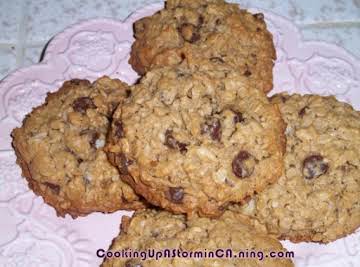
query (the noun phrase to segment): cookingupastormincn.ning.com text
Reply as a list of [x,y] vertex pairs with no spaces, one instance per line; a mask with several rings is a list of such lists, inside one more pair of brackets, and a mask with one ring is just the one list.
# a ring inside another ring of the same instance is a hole
[[260,260],[261,261],[267,258],[294,258],[294,251],[272,251],[250,250],[247,249],[235,251],[235,250],[228,248],[219,248],[214,250],[208,250],[206,249],[189,251],[185,250],[177,249],[163,249],[159,250],[155,249],[137,250],[128,249],[114,250],[110,250],[98,249],[96,253],[97,257],[104,258],[137,258],[143,260],[150,260],[152,259],[157,260],[165,258],[189,258],[220,259],[247,259],[251,258]]

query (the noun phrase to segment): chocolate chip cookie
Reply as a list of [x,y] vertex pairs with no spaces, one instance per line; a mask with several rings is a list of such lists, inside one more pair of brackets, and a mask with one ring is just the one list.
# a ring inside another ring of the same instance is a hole
[[107,157],[103,149],[114,109],[126,98],[130,91],[127,85],[117,80],[113,80],[105,76],[92,83],[86,80],[73,80],[65,82],[57,92],[48,94],[45,103],[41,106],[34,109],[24,120],[21,128],[17,128],[12,132],[13,144],[17,157],[17,163],[21,166],[23,175],[27,180],[30,188],[37,194],[43,197],[44,201],[55,208],[59,217],[69,213],[73,218],[96,211],[111,212],[121,209],[138,209],[144,207],[139,198],[130,187],[121,180],[119,172],[108,162]]
[[174,69],[169,67],[155,69],[149,72],[133,90],[132,98],[115,111],[107,149],[110,161],[119,169],[120,173],[125,174],[124,179],[134,188],[137,193],[143,196],[151,203],[176,213],[199,213],[205,216],[219,216],[224,208],[231,202],[242,202],[248,197],[263,190],[267,185],[276,181],[283,171],[284,124],[277,106],[270,103],[262,90],[252,87],[244,76],[236,72],[226,73],[221,71],[191,72],[187,67]]
[[253,14],[241,9],[235,4],[229,4],[224,1],[204,0],[167,0],[165,8],[148,17],[143,18],[135,22],[134,28],[136,40],[132,46],[130,62],[135,71],[142,75],[154,67],[174,65],[187,61],[192,68],[205,70],[211,69],[215,66],[227,69],[237,69],[247,79],[266,92],[272,90],[272,69],[276,55],[271,33],[267,30],[263,14]]
[[314,95],[294,95],[280,94],[272,97],[272,102],[278,104],[287,126],[286,130],[287,144],[285,159],[285,173],[278,182],[262,192],[245,206],[245,212],[251,215],[255,215],[259,222],[265,225],[268,232],[284,239],[289,239],[295,242],[304,241],[312,241],[326,243],[347,235],[355,231],[360,224],[360,113],[347,104],[337,101],[333,96],[325,97]]
[[[178,257],[162,257],[157,260],[154,258],[143,260],[139,258],[120,258],[112,257],[106,258],[101,267],[140,267],[163,266],[195,266],[199,267],[222,266],[250,266],[278,267],[293,266],[289,253],[284,249],[279,241],[264,234],[258,232],[248,224],[246,219],[239,214],[228,211],[223,214],[219,219],[199,218],[186,219],[184,215],[174,215],[164,211],[146,210],[136,212],[132,218],[123,217],[119,236],[115,238],[109,250],[114,256],[116,252],[127,251],[143,251],[154,250],[155,252],[166,250],[174,251],[178,249],[184,252],[188,252],[188,258],[183,254]],[[204,251],[210,253],[218,250],[219,256],[221,256],[221,250],[225,251],[227,249],[232,250],[232,255],[223,253],[225,257],[211,258],[205,256]],[[244,252],[249,251],[256,252],[258,257],[241,257],[240,251]],[[279,255],[286,255],[286,257],[270,258],[270,252]],[[197,253],[190,257],[190,252]],[[262,253],[263,259],[260,258]]]

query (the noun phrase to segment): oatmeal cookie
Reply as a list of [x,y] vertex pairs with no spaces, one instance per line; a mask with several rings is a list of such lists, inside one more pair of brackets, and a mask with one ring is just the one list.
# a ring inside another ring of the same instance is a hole
[[274,258],[268,257],[270,252],[281,253],[285,254],[286,252],[279,241],[264,234],[257,231],[249,225],[246,219],[238,214],[228,211],[223,214],[219,219],[199,218],[186,219],[184,215],[174,215],[164,211],[146,210],[137,212],[132,218],[123,217],[120,234],[113,241],[109,251],[113,252],[125,250],[140,251],[154,250],[159,251],[166,249],[172,250],[179,249],[188,252],[213,252],[219,249],[229,249],[233,251],[234,255],[240,251],[252,251],[263,253],[265,259],[257,258],[212,258],[200,257],[196,258],[192,257],[184,258],[179,257],[142,260],[138,258],[127,259],[121,258],[106,258],[101,267],[140,267],[163,266],[195,266],[199,267],[222,266],[226,266],[230,267],[239,266],[289,267],[294,265],[289,258]]
[[245,77],[234,72],[226,73],[219,71],[193,73],[187,68],[175,68],[166,67],[152,70],[133,89],[132,98],[117,109],[114,114],[107,150],[110,161],[119,168],[120,173],[125,174],[124,179],[141,195],[151,203],[176,213],[199,213],[205,216],[219,216],[225,207],[231,202],[242,202],[248,197],[263,190],[267,185],[276,181],[282,174],[284,141],[284,124],[276,105],[270,104],[263,91],[249,85]]
[[121,209],[137,209],[145,207],[139,198],[129,186],[121,180],[118,170],[110,164],[103,149],[110,124],[111,116],[114,110],[127,96],[130,91],[127,85],[117,80],[112,80],[106,76],[92,83],[86,80],[73,80],[65,82],[57,92],[48,94],[44,104],[36,108],[24,119],[22,127],[12,130],[13,144],[17,157],[17,162],[20,166],[30,188],[37,194],[43,197],[44,201],[55,208],[59,217],[69,213],[73,218],[96,211],[105,212],[111,212]]
[[243,209],[247,214],[254,215],[257,220],[266,227],[266,231],[282,239],[289,239],[294,242],[309,241],[327,243],[354,232],[360,225],[360,112],[356,111],[348,104],[337,101],[335,97],[330,96],[326,97],[314,95],[294,95],[280,94],[272,97],[272,102],[278,104],[287,126],[286,132],[287,144],[285,159],[285,173],[278,182],[265,190],[247,204]]
[[129,61],[135,71],[142,75],[154,67],[176,65],[183,61],[187,61],[192,68],[206,70],[218,66],[227,69],[236,69],[257,86],[267,92],[272,89],[272,69],[276,55],[271,33],[267,30],[263,14],[252,14],[239,8],[238,4],[230,4],[220,0],[168,0],[164,9],[160,10],[153,15],[136,21],[134,25],[135,39],[131,52],[131,57]]

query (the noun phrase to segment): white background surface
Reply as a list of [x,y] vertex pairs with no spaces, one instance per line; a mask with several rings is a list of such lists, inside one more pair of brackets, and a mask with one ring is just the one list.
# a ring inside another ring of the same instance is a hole
[[[152,3],[163,2],[159,0],[30,0],[0,0],[0,79],[16,68],[38,62],[43,48],[50,38],[67,26],[88,18],[103,17],[118,19],[124,19],[134,10]],[[244,7],[255,7],[268,10],[291,19],[297,24],[306,40],[319,40],[340,45],[360,58],[360,0],[232,0],[240,4]]]

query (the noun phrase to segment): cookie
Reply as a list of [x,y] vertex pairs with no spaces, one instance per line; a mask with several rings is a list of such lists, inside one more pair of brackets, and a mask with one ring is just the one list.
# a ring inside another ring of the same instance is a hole
[[284,124],[276,105],[270,104],[263,91],[252,87],[243,76],[235,72],[227,73],[220,71],[197,72],[193,73],[187,68],[175,68],[166,67],[152,70],[133,89],[132,98],[115,111],[107,148],[109,159],[119,169],[120,173],[127,175],[124,179],[141,195],[151,203],[176,213],[199,213],[204,216],[219,216],[230,202],[242,202],[248,197],[263,190],[267,185],[276,181],[283,171]]
[[255,215],[258,221],[266,226],[266,231],[283,239],[289,239],[294,242],[309,241],[327,243],[354,232],[360,225],[360,113],[356,111],[348,104],[340,102],[331,96],[325,97],[314,95],[294,95],[280,94],[272,97],[272,102],[279,105],[284,119],[287,124],[286,134],[287,140],[287,145],[285,157],[285,173],[278,182],[262,192],[245,206],[245,213]]
[[215,66],[227,69],[237,69],[250,81],[256,84],[256,87],[260,88],[267,92],[272,89],[272,69],[276,55],[271,33],[267,30],[263,14],[252,14],[239,8],[238,4],[230,4],[223,1],[205,0],[167,0],[165,8],[148,17],[143,18],[135,22],[134,27],[135,42],[132,46],[130,63],[135,71],[142,75],[154,67],[176,65],[186,60],[193,69],[209,70]]
[[17,162],[20,166],[30,188],[38,195],[42,196],[45,202],[54,207],[60,217],[69,214],[73,217],[81,216],[95,211],[106,212],[111,212],[121,209],[137,209],[145,207],[143,203],[130,187],[120,179],[120,175],[116,168],[109,163],[103,149],[110,124],[111,116],[115,108],[126,98],[130,91],[127,85],[117,80],[112,80],[106,76],[92,83],[86,80],[73,80],[65,82],[57,92],[48,94],[44,104],[36,108],[25,118],[21,127],[12,130],[13,146],[17,156]]
[[[289,266],[293,266],[289,253],[284,249],[279,241],[264,234],[257,231],[248,224],[246,219],[238,214],[227,211],[219,219],[199,218],[186,219],[184,215],[174,215],[164,211],[147,210],[136,212],[132,218],[123,217],[119,236],[114,239],[110,247],[109,251],[116,255],[115,251],[143,251],[154,250],[157,252],[167,249],[171,251],[179,249],[189,253],[188,258],[182,257],[162,257],[157,260],[153,258],[142,260],[138,258],[123,258],[109,257],[103,262],[102,267],[121,267],[119,266],[134,267],[169,266],[246,266],[282,267]],[[232,251],[228,258],[212,258],[198,255],[198,257],[190,256],[190,252],[208,252],[208,253],[216,251],[218,249],[228,249]],[[243,257],[234,258],[239,251],[252,251],[258,253],[259,258]],[[279,258],[273,258],[269,257],[270,253],[279,253]],[[280,254],[288,256],[280,258]],[[261,260],[261,252],[264,256]]]

